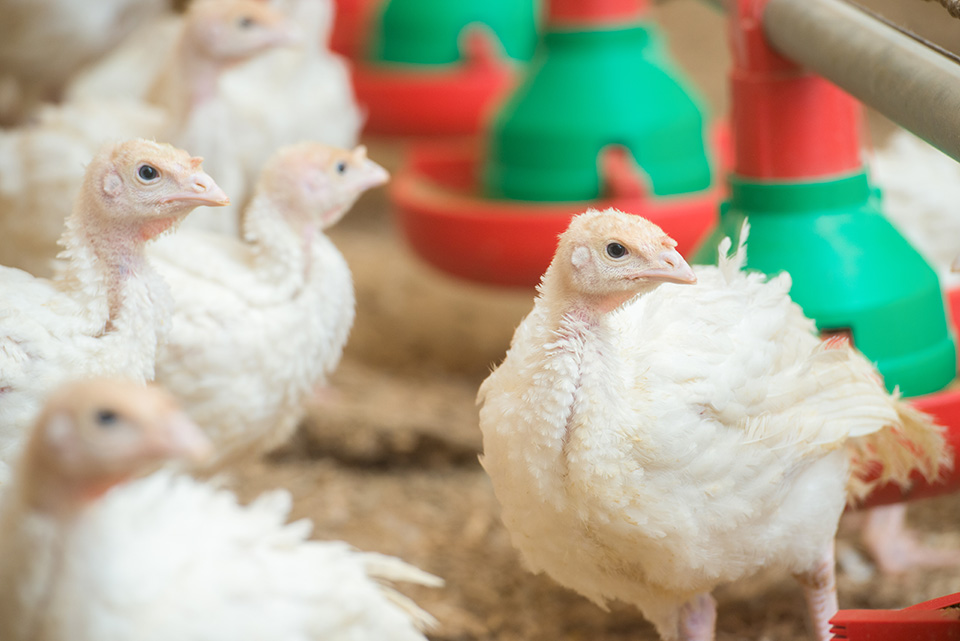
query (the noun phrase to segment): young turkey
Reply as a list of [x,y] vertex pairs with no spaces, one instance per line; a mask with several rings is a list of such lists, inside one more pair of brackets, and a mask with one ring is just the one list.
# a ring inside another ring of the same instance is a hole
[[334,17],[334,0],[279,0],[275,3],[300,29],[301,39],[295,46],[277,49],[237,67],[223,75],[221,89],[234,119],[245,124],[237,133],[244,139],[241,144],[245,174],[249,185],[253,185],[260,170],[272,152],[282,146],[305,140],[315,141],[342,148],[350,148],[357,144],[362,123],[362,117],[353,92],[348,66],[344,59],[330,50],[329,39]]
[[[288,41],[291,36],[290,27],[280,14],[258,0],[211,0],[197,3],[186,16],[181,42],[166,65],[167,70],[156,83],[155,93],[163,108],[138,101],[85,99],[42,108],[35,124],[0,133],[0,263],[17,267],[43,277],[51,274],[51,259],[56,255],[59,232],[83,179],[83,167],[104,142],[139,137],[168,140],[205,157],[207,167],[229,194],[242,186],[243,169],[230,140],[232,122],[224,118],[217,97],[217,80],[224,69],[258,53]],[[214,212],[204,209],[196,213],[206,219],[206,226],[237,227],[226,212]]]
[[244,130],[250,124],[238,119],[220,88],[221,76],[229,69],[258,55],[293,42],[297,37],[295,26],[279,11],[261,0],[197,0],[191,4],[183,20],[183,25],[168,62],[146,96],[147,102],[163,107],[177,125],[170,135],[172,141],[201,155],[212,173],[237,204],[224,211],[198,211],[188,224],[189,228],[215,230],[235,236],[239,233],[238,213],[249,189],[242,159]]
[[614,597],[636,605],[666,639],[713,639],[715,616],[712,588],[771,566],[791,571],[803,585],[819,640],[830,639],[828,620],[836,610],[832,540],[850,489],[857,494],[870,488],[864,474],[882,465],[881,479],[904,480],[915,467],[933,478],[945,456],[941,432],[921,415],[885,392],[870,362],[846,344],[823,343],[814,335],[814,325],[789,298],[790,279],[786,273],[768,280],[761,274],[743,272],[744,247],[715,267],[689,268],[661,229],[641,218],[610,210],[579,215],[562,236],[532,311],[518,328],[505,360],[480,388],[483,461],[503,510],[503,520],[528,565],[601,604]]
[[89,164],[79,196],[62,236],[63,260],[53,280],[40,279],[13,268],[0,267],[0,484],[7,478],[8,464],[18,455],[24,433],[47,395],[64,379],[97,375],[121,376],[142,381],[152,379],[157,350],[168,330],[173,307],[167,286],[147,262],[143,252],[144,244],[172,227],[198,205],[217,205],[229,202],[225,194],[200,167],[200,160],[172,147],[143,140],[134,140],[105,147]]
[[65,387],[51,399],[35,426],[12,483],[0,503],[0,638],[8,641],[262,641],[266,639],[310,641],[426,641],[418,629],[434,620],[388,584],[398,580],[436,586],[442,581],[392,557],[356,551],[342,542],[307,541],[311,527],[308,521],[287,522],[291,500],[284,490],[264,495],[248,506],[239,505],[234,494],[165,470],[141,477],[167,459],[203,458],[210,445],[165,393],[138,384],[97,380]]
[[279,150],[264,167],[254,198],[244,213],[244,241],[211,234],[183,232],[153,247],[150,256],[173,289],[176,308],[171,336],[157,363],[157,380],[181,398],[189,414],[218,446],[218,463],[263,452],[285,441],[302,418],[304,402],[337,366],[354,318],[354,295],[350,271],[344,259],[323,231],[339,220],[363,191],[386,182],[387,172],[367,158],[363,146],[349,152],[314,143],[303,143]]

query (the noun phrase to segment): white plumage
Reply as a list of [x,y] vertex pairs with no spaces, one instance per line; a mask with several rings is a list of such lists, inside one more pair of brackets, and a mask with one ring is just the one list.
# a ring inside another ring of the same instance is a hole
[[[636,605],[666,639],[713,639],[713,588],[771,565],[793,572],[805,582],[819,638],[829,638],[827,619],[837,607],[833,590],[832,543],[850,479],[850,458],[859,476],[876,460],[884,465],[884,478],[904,479],[913,466],[935,476],[944,448],[939,430],[885,392],[871,364],[846,345],[822,345],[814,334],[814,325],[789,298],[790,278],[786,273],[772,279],[742,272],[744,248],[718,266],[697,268],[695,285],[659,284],[665,280],[688,282],[694,276],[659,228],[639,218],[608,210],[578,216],[563,236],[532,312],[517,330],[504,363],[486,380],[480,390],[483,461],[503,510],[503,520],[528,564],[597,602],[618,598]],[[852,489],[865,490],[863,478],[856,478]],[[897,448],[908,439],[917,449]]]
[[271,639],[287,641],[425,641],[418,628],[434,623],[432,618],[388,585],[399,580],[435,586],[443,582],[395,558],[355,550],[343,542],[309,541],[310,521],[287,522],[292,498],[285,490],[265,494],[248,506],[240,506],[232,493],[165,470],[128,483],[122,479],[156,461],[202,450],[202,435],[175,411],[165,394],[131,384],[110,384],[95,381],[60,392],[43,415],[0,510],[0,636],[6,641],[260,641]]
[[[100,375],[122,376],[142,381],[152,379],[157,349],[168,330],[173,307],[167,287],[143,257],[143,243],[166,230],[200,203],[211,204],[227,200],[211,178],[199,170],[199,160],[177,149],[145,141],[132,141],[106,148],[90,163],[80,198],[63,234],[64,260],[54,281],[39,279],[17,269],[0,267],[0,484],[7,478],[7,466],[20,449],[25,431],[48,393],[64,379]],[[136,172],[147,164],[162,173],[154,181],[141,181]]]
[[960,165],[954,160],[910,133],[901,130],[892,136],[886,147],[876,152],[872,163],[876,181],[883,194],[884,212],[924,256],[935,266],[942,283],[953,285],[960,283],[960,276],[951,272],[950,267],[960,248]]
[[302,143],[279,150],[265,168],[254,199],[244,213],[244,241],[211,234],[183,232],[152,247],[151,258],[173,288],[176,308],[171,336],[157,364],[157,380],[180,397],[190,415],[217,445],[221,461],[263,452],[285,441],[302,418],[304,402],[337,366],[354,319],[354,294],[349,266],[323,231],[339,220],[363,191],[387,181],[386,171],[366,158],[363,147],[351,153],[313,143]]
[[[308,520],[289,523],[290,495],[282,490],[265,495],[246,508],[239,505],[234,494],[164,471],[112,491],[105,499],[68,524],[42,514],[22,515],[17,527],[18,554],[30,557],[38,570],[60,565],[51,592],[40,591],[18,611],[22,621],[38,621],[40,636],[30,637],[14,633],[8,640],[53,641],[261,641],[265,639],[335,641],[424,641],[415,625],[427,625],[433,620],[385,584],[399,580],[438,586],[435,578],[393,558],[357,551],[342,542],[307,541],[312,528]],[[41,587],[45,577],[29,575],[1,578]]]
[[276,5],[298,26],[301,37],[295,46],[274,50],[224,74],[221,83],[221,90],[236,120],[245,124],[238,133],[245,138],[241,144],[247,184],[252,187],[260,170],[272,152],[282,146],[305,140],[320,142],[334,147],[351,148],[357,143],[362,123],[362,117],[354,96],[347,62],[329,49],[329,37],[334,17],[334,0],[279,0]]

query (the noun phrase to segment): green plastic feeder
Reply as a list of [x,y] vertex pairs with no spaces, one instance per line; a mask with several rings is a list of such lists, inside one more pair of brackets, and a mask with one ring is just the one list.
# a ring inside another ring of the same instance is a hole
[[669,58],[661,35],[653,24],[642,19],[646,12],[642,2],[618,3],[612,19],[589,15],[594,4],[602,11],[604,3],[552,1],[547,20],[547,30],[519,88],[502,107],[492,122],[482,180],[487,197],[534,201],[586,201],[602,195],[597,156],[608,146],[620,145],[628,149],[648,180],[648,191],[657,197],[704,191],[711,186],[711,164],[706,144],[704,111],[685,77]]
[[461,36],[466,28],[476,25],[489,30],[498,38],[507,56],[524,62],[532,57],[536,43],[538,3],[534,0],[390,0],[375,23],[368,47],[368,58],[373,61],[422,65],[445,65],[461,61]]
[[739,0],[733,16],[734,69],[731,75],[735,170],[729,177],[730,198],[721,206],[719,227],[694,256],[694,262],[715,263],[718,242],[726,235],[736,240],[745,217],[751,223],[747,247],[747,268],[773,274],[786,270],[792,277],[791,295],[823,332],[849,332],[856,347],[876,364],[889,390],[899,387],[906,397],[937,392],[954,380],[957,370],[955,341],[948,328],[942,291],[936,272],[882,214],[882,200],[878,191],[872,188],[863,167],[861,145],[862,109],[858,102],[823,79],[799,67],[770,49],[762,33],[762,2]]
[[749,217],[750,229],[747,250],[747,267],[771,274],[786,270],[793,276],[792,297],[816,323],[821,332],[850,331],[857,348],[876,362],[888,388],[898,387],[907,396],[930,393],[945,387],[956,375],[956,349],[948,330],[938,275],[881,213],[881,195],[870,187],[864,172],[824,182],[770,183],[730,177],[731,197],[721,208],[719,228],[694,258],[695,262],[715,263],[717,242],[725,235],[737,240],[743,220]]

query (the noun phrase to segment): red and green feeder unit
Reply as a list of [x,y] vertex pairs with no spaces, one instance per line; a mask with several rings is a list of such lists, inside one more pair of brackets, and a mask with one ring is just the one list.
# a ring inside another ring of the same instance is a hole
[[462,135],[475,133],[486,115],[512,88],[520,65],[532,57],[537,38],[538,2],[532,0],[338,0],[338,26],[333,35],[334,46],[354,60],[353,78],[358,100],[368,111],[366,131],[379,134],[398,135]]
[[957,372],[955,342],[948,329],[941,288],[936,273],[883,215],[881,194],[871,186],[861,156],[859,133],[863,125],[861,105],[838,88],[777,54],[765,43],[760,20],[764,2],[740,0],[732,15],[734,63],[732,85],[735,168],[729,179],[730,199],[721,206],[719,228],[696,255],[697,262],[715,262],[717,242],[724,236],[737,237],[744,218],[750,219],[747,267],[772,274],[786,269],[793,277],[792,297],[817,324],[822,332],[850,332],[856,347],[876,363],[889,389],[898,387],[907,397],[937,392],[953,380]]
[[609,145],[619,145],[628,150],[645,174],[650,194],[663,197],[702,192],[712,185],[712,172],[705,136],[705,123],[702,107],[679,70],[668,57],[659,30],[644,18],[646,11],[637,0],[588,3],[580,0],[554,0],[550,5],[548,28],[523,82],[493,120],[484,175],[485,192],[492,197],[536,201],[578,201],[596,199],[602,195],[597,158]]
[[655,220],[677,238],[682,249],[691,249],[715,221],[718,200],[709,132],[701,102],[667,53],[663,38],[648,17],[647,2],[636,0],[550,0],[538,49],[518,86],[490,121],[484,147],[422,147],[413,151],[409,167],[396,176],[393,191],[402,228],[416,251],[436,266],[455,275],[496,285],[534,285],[550,262],[558,234],[565,229],[571,216],[588,208],[614,206]]

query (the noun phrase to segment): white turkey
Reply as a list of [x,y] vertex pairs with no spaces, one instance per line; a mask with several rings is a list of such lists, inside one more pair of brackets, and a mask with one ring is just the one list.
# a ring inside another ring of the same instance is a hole
[[257,641],[268,639],[308,641],[426,641],[419,629],[434,620],[389,585],[396,580],[438,586],[440,580],[393,557],[357,551],[344,543],[307,540],[312,526],[307,520],[287,523],[291,500],[284,490],[265,494],[248,506],[239,505],[234,494],[166,470],[143,476],[164,461],[204,457],[210,445],[164,392],[132,383],[96,380],[67,386],[52,398],[37,422],[13,482],[0,503],[0,638],[9,641]]
[[324,232],[342,217],[361,193],[387,181],[387,172],[367,158],[363,146],[349,152],[316,143],[302,143],[279,150],[264,167],[254,198],[244,213],[244,240],[186,230],[152,247],[151,258],[173,288],[176,309],[170,340],[158,359],[156,379],[180,398],[188,412],[218,446],[218,463],[263,453],[287,439],[303,416],[305,402],[338,364],[354,318],[354,294],[351,273],[342,255]]
[[920,414],[885,391],[871,363],[845,343],[819,341],[812,323],[789,297],[790,277],[743,272],[744,247],[728,259],[729,241],[722,245],[720,266],[691,269],[675,249],[676,243],[655,225],[639,217],[611,210],[588,212],[573,219],[542,282],[534,308],[518,328],[505,360],[480,387],[483,462],[503,509],[503,520],[528,565],[601,604],[615,597],[637,606],[666,641],[714,639],[715,603],[709,593],[717,586],[774,566],[794,574],[803,585],[818,640],[830,639],[829,620],[836,610],[833,539],[850,490],[858,495],[871,487],[865,476],[876,464],[883,472],[878,480],[904,480],[914,468],[934,478],[946,456],[941,430]]
[[17,269],[0,267],[0,485],[7,479],[9,463],[17,456],[27,429],[48,394],[65,379],[101,375],[121,376],[142,381],[152,379],[158,350],[169,329],[173,306],[167,286],[144,258],[144,244],[171,228],[198,205],[219,205],[228,202],[226,195],[200,167],[201,160],[173,147],[143,140],[134,140],[107,146],[89,163],[82,189],[62,237],[64,259],[53,281],[39,278]]

